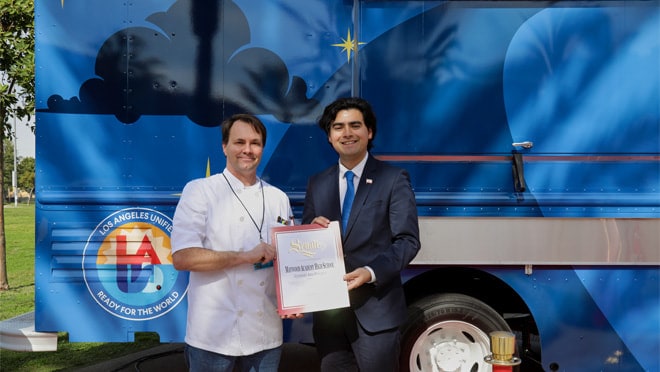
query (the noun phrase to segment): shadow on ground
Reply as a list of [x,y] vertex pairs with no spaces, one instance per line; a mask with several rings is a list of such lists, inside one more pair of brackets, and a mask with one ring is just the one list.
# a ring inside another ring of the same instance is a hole
[[[187,371],[183,354],[184,344],[177,343],[175,344],[164,344],[151,349],[132,354],[84,368],[78,369],[77,372],[94,372],[101,371],[124,372],[134,371],[149,372],[160,372],[164,371],[173,372],[183,372]],[[313,372],[320,371],[319,361],[314,347],[309,345],[289,343],[284,343],[281,361],[279,369],[280,372],[289,372],[300,371]]]

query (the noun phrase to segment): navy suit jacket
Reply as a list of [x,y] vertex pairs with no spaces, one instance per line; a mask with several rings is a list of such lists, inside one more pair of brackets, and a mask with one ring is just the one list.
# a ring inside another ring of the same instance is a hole
[[[351,307],[354,311],[361,325],[368,331],[375,332],[398,327],[406,318],[407,311],[400,273],[416,255],[420,248],[418,220],[415,198],[407,171],[378,160],[369,155],[357,188],[346,231],[342,232],[343,249],[346,272],[350,272],[360,267],[368,266],[373,269],[377,282],[365,284],[349,292]],[[324,216],[331,220],[341,221],[341,214],[339,188],[339,166],[335,165],[322,172],[310,177],[307,187],[302,222],[308,225],[316,216]]]

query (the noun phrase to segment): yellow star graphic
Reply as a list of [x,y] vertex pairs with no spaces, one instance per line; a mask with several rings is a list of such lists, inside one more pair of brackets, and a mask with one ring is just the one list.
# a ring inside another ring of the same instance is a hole
[[357,52],[359,44],[360,45],[366,44],[363,42],[358,42],[357,40],[353,40],[351,36],[351,32],[348,28],[347,36],[346,40],[342,38],[342,43],[337,44],[333,44],[331,46],[342,47],[341,52],[347,52],[347,61],[350,62],[351,52]]

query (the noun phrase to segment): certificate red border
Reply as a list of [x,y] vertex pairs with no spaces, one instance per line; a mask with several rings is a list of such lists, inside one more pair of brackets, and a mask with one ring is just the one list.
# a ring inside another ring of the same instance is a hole
[[349,306],[348,299],[348,289],[346,289],[346,306],[333,306],[325,308],[311,307],[307,304],[303,303],[284,307],[279,261],[280,255],[277,245],[278,240],[276,235],[284,233],[297,233],[318,230],[324,230],[328,229],[333,236],[336,253],[336,262],[341,265],[341,271],[345,273],[343,258],[343,251],[339,223],[336,221],[332,221],[327,228],[317,224],[300,225],[290,226],[279,226],[271,228],[271,241],[276,250],[275,262],[273,266],[274,270],[276,288],[278,305],[278,313],[283,316],[286,315],[300,314],[312,311],[320,311]]

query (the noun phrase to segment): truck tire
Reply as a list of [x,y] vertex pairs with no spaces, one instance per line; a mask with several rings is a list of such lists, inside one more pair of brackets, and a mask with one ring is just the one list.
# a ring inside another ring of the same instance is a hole
[[418,372],[455,371],[465,372],[490,371],[492,367],[484,361],[484,357],[491,355],[489,333],[495,331],[512,331],[505,320],[492,308],[478,299],[460,294],[448,293],[450,294],[437,294],[423,298],[409,306],[408,318],[402,328],[401,370]]

